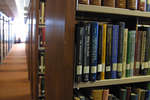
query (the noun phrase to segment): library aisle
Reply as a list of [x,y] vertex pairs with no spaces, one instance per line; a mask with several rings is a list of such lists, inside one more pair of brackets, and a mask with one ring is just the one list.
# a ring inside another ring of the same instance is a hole
[[30,97],[30,84],[28,78],[27,66],[26,62],[25,49],[25,44],[21,43],[22,44],[17,44],[13,45],[13,46],[10,52],[4,61],[3,64],[0,65],[0,100],[31,100]]

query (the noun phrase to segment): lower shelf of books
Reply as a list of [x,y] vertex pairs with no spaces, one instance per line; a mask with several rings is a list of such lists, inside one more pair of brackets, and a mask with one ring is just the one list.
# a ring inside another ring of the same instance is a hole
[[127,78],[115,79],[111,79],[101,80],[93,82],[87,82],[75,83],[74,88],[81,88],[92,87],[105,86],[114,85],[125,84],[134,83],[145,82],[149,82],[150,80],[150,75],[145,75],[147,76],[135,76]]

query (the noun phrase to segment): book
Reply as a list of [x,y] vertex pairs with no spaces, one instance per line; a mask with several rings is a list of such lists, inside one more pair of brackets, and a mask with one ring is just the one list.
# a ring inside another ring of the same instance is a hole
[[127,53],[127,47],[128,33],[128,29],[124,29],[124,34],[123,38],[124,36],[123,41],[123,49],[122,53],[123,51],[122,62],[123,62],[122,67],[123,68],[122,71],[122,77],[126,77],[126,67]]
[[75,78],[76,82],[81,82],[82,80],[82,69],[83,65],[82,67],[83,63],[83,44],[84,30],[85,32],[84,28],[84,24],[85,23],[81,22],[77,24],[76,27],[76,35],[75,33],[76,36],[75,41],[76,45],[75,43],[76,58],[76,71],[75,69],[76,73],[76,77]]
[[117,68],[117,78],[121,78],[122,76],[123,67],[122,69],[123,57],[123,37],[124,39],[123,35],[124,37],[125,22],[119,22],[119,29],[118,42],[118,55],[117,60],[118,58],[117,63],[118,63]]
[[119,29],[119,25],[113,25],[113,29],[112,40],[112,66],[111,73],[112,79],[118,78],[117,77],[117,64],[118,50],[118,39]]
[[138,1],[136,0],[127,0],[127,8],[130,9],[136,10],[137,9]]
[[106,61],[105,74],[105,79],[111,79],[111,44],[112,38],[111,40],[112,36],[112,29],[113,25],[112,24],[108,24],[107,26],[106,39]]
[[91,34],[90,35],[91,39],[89,40],[91,40],[90,47],[90,81],[96,81],[97,67],[97,56],[98,42],[98,22],[93,22],[89,23],[91,24]]
[[130,65],[130,76],[131,76],[135,75],[133,74],[134,72],[134,62],[135,48],[135,43],[136,31],[134,29],[133,31],[129,31],[129,33],[131,37],[131,42],[130,47],[131,45],[130,54],[131,59],[130,57],[131,60]]
[[90,52],[89,54],[90,50],[90,30],[91,26],[90,23],[85,23],[84,29],[85,29],[83,40],[83,52],[84,50],[83,57],[83,81],[85,82],[89,81],[89,68],[90,56]]
[[40,24],[45,24],[45,0],[41,0],[40,2],[40,6],[41,12],[40,17],[41,21],[40,19]]
[[45,52],[41,51],[40,50],[40,54],[39,57],[40,55],[39,68],[39,72],[41,73],[45,73]]
[[150,27],[147,27],[146,30],[147,30],[146,33],[147,31],[146,36],[146,42],[145,55],[145,66],[148,66],[147,70],[147,74],[150,75]]
[[[138,100],[138,95],[134,93],[131,93],[131,99],[129,100]],[[145,99],[141,99],[139,100],[143,100]]]
[[145,11],[146,11],[146,0],[138,0],[138,10]]
[[109,90],[110,89],[106,89],[104,90],[103,91],[103,99],[101,100],[108,100]]
[[102,67],[102,40],[103,28],[101,24],[99,22],[99,26],[98,39],[98,60],[97,73],[97,80],[100,80],[101,79]]
[[107,24],[103,24],[103,28],[102,41],[102,69],[101,76],[101,80],[104,80],[105,76],[105,65],[106,51],[106,34],[107,28]]
[[142,89],[141,94],[140,100],[145,100],[145,95],[146,91]]
[[91,92],[92,100],[103,100],[103,90],[92,90]]
[[81,4],[87,4],[88,5],[89,4],[89,0],[78,0],[78,3]]
[[138,93],[138,100],[140,100],[142,91],[142,89],[138,88],[137,88],[135,92],[136,92],[137,95]]
[[137,75],[139,75],[140,67],[140,57],[141,51],[140,53],[141,49],[141,33],[142,35],[141,31],[137,31],[136,34],[136,44],[135,49],[136,47],[135,52],[135,61],[134,65],[135,63],[134,68],[134,73],[135,77]]
[[79,96],[80,100],[85,100],[85,96],[80,96],[80,98]]
[[150,12],[150,0],[147,0],[146,5],[146,11],[149,12]]
[[101,0],[90,0],[90,4],[93,5],[101,6]]
[[146,46],[145,48],[146,44],[146,31],[142,31],[142,33],[141,38],[142,36],[141,45],[141,70],[140,70],[142,75],[146,75],[147,73],[147,66],[145,66],[145,50]]
[[120,92],[120,100],[126,100],[127,94],[127,90],[125,89],[121,89]]
[[148,90],[146,91],[145,100],[150,100],[150,90]]
[[78,97],[74,97],[74,100],[80,100],[80,98]]
[[116,0],[116,7],[119,8],[126,8],[126,0]]
[[115,7],[115,0],[103,0],[103,6],[114,7]]
[[130,100],[131,88],[132,87],[126,87],[127,91],[127,95],[126,100]]

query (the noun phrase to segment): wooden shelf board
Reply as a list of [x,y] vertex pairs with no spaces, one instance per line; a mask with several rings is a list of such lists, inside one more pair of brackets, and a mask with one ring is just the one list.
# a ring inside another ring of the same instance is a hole
[[124,84],[133,83],[146,82],[150,81],[150,75],[145,75],[147,76],[137,76],[126,78],[116,79],[112,79],[102,80],[94,82],[83,82],[76,84],[78,83],[75,83],[74,88],[82,88],[91,87],[104,86],[115,85]]
[[150,12],[147,12],[135,10],[126,9],[120,8],[116,8],[108,7],[100,6],[92,5],[78,4],[77,9],[77,11],[85,12],[89,12],[102,13],[108,14],[123,15],[130,16],[145,17],[150,18]]

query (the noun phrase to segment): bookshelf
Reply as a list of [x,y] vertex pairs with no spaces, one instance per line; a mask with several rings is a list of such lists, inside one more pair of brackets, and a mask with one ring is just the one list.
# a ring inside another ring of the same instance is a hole
[[114,85],[129,84],[133,83],[148,82],[150,81],[150,75],[146,75],[148,76],[135,76],[127,78],[115,79],[110,79],[102,80],[94,82],[85,82],[87,83],[83,82],[79,83],[80,84],[76,84],[75,83],[74,88],[81,88],[96,87],[100,87]]
[[[132,25],[136,28],[136,24],[143,24],[141,20],[149,19],[150,17],[150,12],[146,12],[119,8],[115,8],[100,6],[89,5],[79,4],[76,5],[76,0],[47,0],[46,3],[46,7],[45,26],[41,25],[39,25],[39,14],[38,7],[39,1],[32,0],[34,1],[31,2],[31,7],[29,17],[29,22],[31,26],[29,27],[31,27],[28,39],[29,39],[29,43],[27,44],[28,48],[28,58],[29,56],[28,64],[30,71],[31,84],[32,88],[33,98],[37,98],[38,97],[37,92],[37,81],[38,77],[36,76],[44,76],[45,78],[45,96],[46,100],[73,100],[73,90],[76,88],[81,89],[79,88],[100,87],[114,85],[128,84],[135,83],[148,82],[150,81],[150,77],[149,75],[143,76],[136,76],[127,78],[115,79],[102,80],[94,82],[84,82],[78,83],[78,84],[74,82],[75,74],[74,75],[75,68],[74,64],[75,58],[74,52],[75,46],[75,25],[80,19],[81,18],[77,16],[82,16],[82,18],[86,17],[93,14],[93,18],[95,14],[99,19],[104,14],[110,17],[109,19],[114,19],[114,16],[109,16],[110,15],[115,15],[116,20],[119,17],[129,16],[125,18],[125,22],[129,20],[129,28],[131,24]],[[38,50],[45,50],[45,62],[46,66],[45,70],[45,74],[41,73],[38,73],[37,68],[39,62],[38,61]],[[46,44],[45,48],[39,48],[38,45],[38,40],[39,28],[43,28],[44,26],[46,29]],[[36,25],[34,24],[33,23],[33,19],[36,19]],[[149,20],[145,20],[148,21],[145,23],[149,23]],[[37,27],[32,27],[35,25]]]

